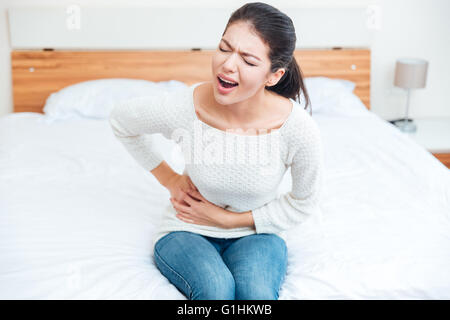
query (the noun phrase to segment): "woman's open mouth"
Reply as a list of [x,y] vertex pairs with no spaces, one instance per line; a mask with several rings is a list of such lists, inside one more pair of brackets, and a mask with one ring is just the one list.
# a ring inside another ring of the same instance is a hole
[[240,84],[236,83],[235,84],[224,81],[218,77],[217,76],[218,89],[220,93],[225,94],[226,94],[234,90],[234,88],[238,86]]

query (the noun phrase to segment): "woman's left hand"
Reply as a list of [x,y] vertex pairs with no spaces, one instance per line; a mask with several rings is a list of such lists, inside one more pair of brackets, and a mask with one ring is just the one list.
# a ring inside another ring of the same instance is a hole
[[230,228],[229,221],[230,216],[228,211],[214,204],[207,200],[197,191],[193,191],[185,194],[183,200],[189,204],[188,206],[181,203],[173,198],[169,198],[174,208],[177,212],[177,218],[185,222],[190,223],[209,226],[213,226],[223,228]]

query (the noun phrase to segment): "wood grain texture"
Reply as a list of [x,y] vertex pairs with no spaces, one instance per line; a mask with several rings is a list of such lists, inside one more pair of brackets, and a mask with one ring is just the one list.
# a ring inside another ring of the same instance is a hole
[[[129,51],[115,51],[111,50],[99,51],[27,51],[13,50],[11,54],[14,112],[34,112],[43,113],[43,108],[46,100],[49,95],[69,85],[84,81],[105,78],[120,78],[143,79],[151,81],[160,81],[179,80],[189,85],[203,81],[211,80],[211,59],[215,50],[189,51],[157,51],[153,50]],[[321,76],[350,80],[356,83],[355,93],[370,111],[370,49],[342,49],[338,50],[326,49],[305,49],[295,51],[295,57],[302,71],[304,77]]]
[[434,156],[440,161],[448,168],[450,169],[450,153],[433,153]]

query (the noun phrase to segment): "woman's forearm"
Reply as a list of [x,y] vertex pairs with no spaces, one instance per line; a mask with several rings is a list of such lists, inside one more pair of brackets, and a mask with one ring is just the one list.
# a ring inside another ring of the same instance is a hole
[[160,165],[157,166],[157,167],[150,171],[161,184],[165,187],[167,187],[167,185],[168,181],[174,176],[178,174],[163,160]]
[[252,213],[251,211],[241,212],[235,212],[229,211],[229,228],[250,227],[254,229],[255,229],[254,221],[253,218]]

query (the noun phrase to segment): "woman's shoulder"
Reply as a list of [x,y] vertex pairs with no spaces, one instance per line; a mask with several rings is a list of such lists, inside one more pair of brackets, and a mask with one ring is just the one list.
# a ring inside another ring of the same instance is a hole
[[293,103],[293,112],[289,121],[283,131],[283,135],[287,141],[288,146],[291,148],[297,148],[301,145],[312,143],[320,143],[321,136],[319,127],[316,121],[310,114],[307,110],[304,109],[302,105],[295,100],[291,99]]
[[186,117],[189,113],[191,105],[190,95],[191,91],[191,87],[187,86],[185,87],[168,90],[163,90],[157,94],[142,97],[142,99],[146,100],[149,107],[153,110],[162,114],[165,114],[172,119],[180,118],[186,120]]
[[181,111],[183,109],[187,110],[190,105],[190,93],[192,92],[192,88],[189,86],[168,90],[167,89],[160,92],[159,94],[155,95],[155,102],[159,104],[164,108],[169,111],[177,110]]
[[154,122],[163,125],[179,127],[184,127],[189,117],[190,105],[189,95],[190,87],[186,86],[186,87],[168,90],[161,90],[160,92],[132,98],[127,100],[121,104],[127,107],[125,111],[150,119]]
[[182,107],[187,108],[189,101],[189,92],[191,89],[191,87],[187,86],[186,87],[170,89],[164,89],[158,92],[153,92],[150,94],[145,95],[129,99],[128,102],[141,101],[146,101],[148,104],[152,104],[154,107],[162,109],[169,109],[178,108]]

